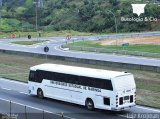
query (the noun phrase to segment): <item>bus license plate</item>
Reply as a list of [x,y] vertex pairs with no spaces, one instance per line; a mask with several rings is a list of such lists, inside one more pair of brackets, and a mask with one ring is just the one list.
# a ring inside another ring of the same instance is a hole
[[124,99],[125,100],[129,100],[129,96],[125,96]]

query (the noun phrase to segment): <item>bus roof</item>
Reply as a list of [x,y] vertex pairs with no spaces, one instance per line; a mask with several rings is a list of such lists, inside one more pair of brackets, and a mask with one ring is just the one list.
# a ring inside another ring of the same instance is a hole
[[54,64],[46,63],[47,64],[42,64],[31,67],[30,70],[36,71],[37,70],[42,70],[46,71],[55,72],[69,74],[82,76],[91,77],[100,78],[109,80],[113,78],[125,75],[129,75],[131,73],[121,72],[115,71],[105,70],[99,69],[87,68],[74,66],[62,65],[58,64]]

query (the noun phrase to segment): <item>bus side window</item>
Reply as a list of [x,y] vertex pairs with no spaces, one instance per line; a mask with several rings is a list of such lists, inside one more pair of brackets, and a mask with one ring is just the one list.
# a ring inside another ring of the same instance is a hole
[[113,88],[111,80],[106,80],[104,84],[104,88],[107,90],[111,90],[112,92]]
[[66,76],[65,74],[55,72],[54,75],[54,80],[56,81],[65,82]]
[[43,72],[39,70],[37,70],[36,73],[35,78],[36,76],[35,80],[40,83],[41,82],[39,81],[43,79],[42,74]]
[[45,71],[40,70],[36,70],[35,79],[36,82],[41,83],[43,79],[46,79],[46,75]]
[[43,79],[52,80],[54,80],[55,76],[54,78],[54,72],[45,71],[41,70],[36,70],[35,78],[35,82],[36,81],[40,83],[41,83]]
[[66,76],[68,77],[66,77],[68,81],[66,82],[68,83],[79,84],[79,80],[78,79],[79,77],[75,75],[67,74]]

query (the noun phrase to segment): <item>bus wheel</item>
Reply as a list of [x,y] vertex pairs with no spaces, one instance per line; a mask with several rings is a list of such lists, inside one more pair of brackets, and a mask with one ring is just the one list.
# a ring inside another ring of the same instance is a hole
[[37,91],[37,96],[42,99],[43,98],[44,98],[43,92],[42,89],[39,88]]
[[86,106],[88,110],[94,110],[94,104],[92,100],[93,99],[87,99],[85,103]]

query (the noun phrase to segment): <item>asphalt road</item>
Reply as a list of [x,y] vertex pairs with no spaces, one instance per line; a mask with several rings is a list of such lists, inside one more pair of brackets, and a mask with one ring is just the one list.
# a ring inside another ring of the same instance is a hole
[[[134,113],[136,117],[138,113],[145,114],[150,113],[154,114],[158,114],[160,118],[160,110],[146,107],[138,106],[134,107],[129,110],[124,111],[120,112],[113,112],[109,111],[97,110],[93,112],[87,110],[82,106],[80,106],[55,100],[50,99],[46,99],[42,100],[34,96],[29,96],[27,93],[27,85],[23,83],[20,83],[15,81],[11,81],[0,79],[0,112],[3,113],[10,113],[9,103],[8,100],[13,102],[12,107],[12,114],[14,114],[18,113],[18,119],[22,119],[26,117],[25,113],[25,106],[23,105],[27,105],[26,109],[27,115],[31,119],[35,119],[36,118],[40,119],[44,117],[44,116],[45,115],[47,119],[54,118],[60,118],[62,117],[58,113],[64,112],[65,117],[63,118],[86,119],[100,119],[98,118],[105,119],[107,118],[112,119],[124,119],[128,117],[133,116]],[[49,38],[42,38],[45,40],[51,40],[48,42],[36,45],[29,46],[25,46],[12,44],[10,39],[0,40],[0,49],[4,49],[18,51],[30,52],[44,54],[43,49],[46,45],[50,48],[49,52],[46,54],[53,55],[57,55],[64,56],[81,58],[88,59],[104,60],[105,61],[119,62],[135,64],[139,64],[153,66],[160,66],[160,60],[158,59],[143,58],[137,57],[120,56],[114,55],[103,54],[89,53],[80,52],[68,51],[64,51],[60,49],[59,48],[60,45],[65,42],[65,37],[53,37]],[[128,35],[137,36],[149,36],[154,34],[152,33],[143,33],[139,34],[130,34],[115,36],[116,35],[93,36],[89,36],[73,37],[73,39],[82,39],[93,40],[106,37],[114,38],[128,36]],[[16,40],[29,40],[27,39],[13,39]],[[159,32],[155,32],[154,35],[160,34]],[[43,116],[43,109],[45,112]]]
[[[146,58],[142,57],[128,56],[119,55],[109,54],[91,53],[82,52],[76,51],[65,51],[60,49],[60,45],[66,42],[65,37],[52,37],[48,38],[42,38],[40,39],[46,40],[50,40],[50,41],[36,45],[29,46],[25,46],[13,44],[10,42],[17,40],[29,40],[27,39],[11,39],[0,40],[0,49],[12,50],[17,51],[31,52],[34,53],[45,54],[44,50],[43,50],[45,46],[48,46],[50,49],[48,53],[46,54],[50,55],[65,56],[70,57],[74,57],[86,59],[92,59],[105,61],[118,62],[133,64],[138,64],[150,66],[159,66],[160,68],[160,59]],[[128,34],[110,35],[91,36],[76,36],[71,39],[76,39],[95,40],[101,38],[114,38],[132,36],[152,36],[152,35],[156,36],[160,35],[160,32],[146,32],[142,33],[132,33]],[[30,39],[33,40],[35,39]],[[159,50],[160,50],[160,49],[156,49]]]
[[[118,112],[106,111],[102,110],[88,111],[85,107],[73,104],[55,100],[46,98],[44,99],[40,99],[35,96],[31,96],[27,94],[27,84],[15,81],[12,81],[0,78],[0,113],[5,113],[10,114],[10,109],[11,111],[11,114],[18,115],[18,119],[25,119],[26,115],[29,119],[33,119],[37,118],[39,119],[43,119],[43,117],[47,119],[57,119],[62,118],[61,115],[62,111],[64,114],[64,119],[125,119],[131,117],[134,113],[135,118],[138,115],[143,115],[151,114],[158,117],[156,119],[160,119],[160,110],[141,106],[137,106],[132,108],[125,111]],[[11,109],[10,108],[10,101],[12,101],[11,105]],[[26,109],[25,107],[26,104]]]

